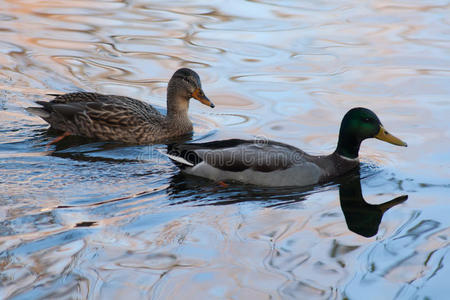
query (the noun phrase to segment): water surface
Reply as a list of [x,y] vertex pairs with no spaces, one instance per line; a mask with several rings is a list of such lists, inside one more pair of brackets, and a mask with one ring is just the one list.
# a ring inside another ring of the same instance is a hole
[[[450,180],[449,26],[447,1],[199,1],[50,1],[0,0],[0,253],[0,299],[180,299],[268,299],[440,299],[449,292]],[[164,108],[167,81],[178,67],[191,67],[200,74],[205,92],[217,106],[213,111],[193,100],[189,111],[195,126],[193,140],[204,141],[234,137],[248,138],[263,137],[295,145],[313,154],[333,152],[341,118],[350,107],[362,106],[374,109],[387,129],[409,143],[407,149],[372,140],[363,143],[361,154],[362,167],[359,173],[326,185],[312,188],[269,189],[235,184],[226,188],[207,180],[181,175],[164,155],[165,145],[134,146],[70,138],[48,148],[44,145],[56,136],[48,132],[46,123],[23,109],[50,92],[83,90],[132,96]]]

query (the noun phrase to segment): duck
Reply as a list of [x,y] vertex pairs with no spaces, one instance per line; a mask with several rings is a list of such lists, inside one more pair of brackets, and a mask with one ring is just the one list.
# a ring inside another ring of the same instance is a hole
[[364,139],[375,138],[395,145],[407,147],[406,143],[388,132],[384,127],[375,113],[369,109],[360,107],[351,109],[346,113],[341,122],[336,150],[328,155],[311,155],[293,146],[276,141],[231,139],[200,143],[169,144],[167,150],[167,155],[184,173],[210,179],[222,183],[229,181],[235,181],[246,184],[274,187],[291,186],[308,186],[328,182],[359,167],[359,160],[358,156],[361,143]]
[[163,115],[157,109],[145,102],[130,97],[115,95],[108,95],[92,92],[75,92],[63,94],[48,94],[55,97],[52,101],[35,101],[41,107],[26,107],[27,111],[40,117],[48,123],[52,129],[61,130],[64,134],[48,144],[56,143],[67,136],[73,135],[96,139],[102,141],[113,141],[136,144],[147,144],[187,135],[192,132],[193,126],[188,116],[189,100],[193,98],[212,108],[216,107],[203,91],[199,75],[194,71],[188,68],[181,68],[176,71],[169,81],[167,89],[167,114]]

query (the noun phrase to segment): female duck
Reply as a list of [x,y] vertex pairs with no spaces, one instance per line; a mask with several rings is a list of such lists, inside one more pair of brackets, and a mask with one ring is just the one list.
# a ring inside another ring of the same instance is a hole
[[387,132],[376,115],[371,110],[363,108],[354,108],[347,112],[342,121],[339,134],[339,138],[336,150],[332,154],[325,156],[316,156],[310,155],[299,149],[282,143],[271,141],[256,142],[254,141],[234,139],[204,143],[194,143],[169,146],[168,155],[185,173],[200,176],[219,181],[233,180],[245,183],[266,186],[305,186],[325,182],[344,174],[359,166],[358,154],[361,142],[368,138],[376,138],[397,145],[406,147],[407,144]]
[[183,68],[176,71],[168,83],[167,96],[167,116],[162,115],[152,106],[139,100],[124,96],[108,95],[86,92],[81,92],[58,95],[51,102],[37,101],[42,107],[27,107],[28,111],[42,117],[52,128],[65,132],[62,136],[50,143],[54,143],[69,135],[75,135],[107,141],[116,141],[141,144],[156,142],[183,135],[192,132],[193,126],[188,117],[189,98],[194,98],[213,108],[214,104],[206,97],[201,87],[200,79],[197,73],[187,68]]

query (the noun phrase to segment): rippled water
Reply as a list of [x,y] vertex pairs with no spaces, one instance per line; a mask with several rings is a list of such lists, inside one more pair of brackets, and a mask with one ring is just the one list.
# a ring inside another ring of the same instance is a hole
[[[0,288],[1,299],[178,299],[182,298],[199,299],[314,299],[443,299],[449,293],[450,181],[450,108],[449,1],[269,1],[61,1],[0,0]],[[386,128],[409,143],[406,149],[372,140],[364,142],[361,153],[363,164],[360,174],[312,189],[267,189],[235,184],[225,188],[210,181],[182,175],[163,155],[166,145],[133,146],[69,138],[49,148],[44,145],[56,136],[48,131],[45,122],[23,110],[35,100],[47,99],[46,92],[84,90],[132,96],[164,107],[167,79],[181,66],[193,68],[200,74],[206,94],[217,104],[214,111],[194,101],[189,111],[196,128],[192,139],[204,141],[232,137],[262,136],[295,145],[311,153],[333,152],[342,115],[353,106],[366,106],[377,112]]]

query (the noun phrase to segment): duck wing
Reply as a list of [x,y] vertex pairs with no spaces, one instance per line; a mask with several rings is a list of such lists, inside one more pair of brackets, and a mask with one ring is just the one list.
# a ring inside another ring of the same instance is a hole
[[304,162],[309,155],[299,149],[292,146],[272,141],[257,141],[234,139],[218,141],[203,143],[194,143],[169,145],[168,151],[168,155],[181,169],[190,168],[197,168],[201,165],[207,165],[220,171],[233,172],[242,172],[248,170],[267,173],[276,171],[285,170],[297,164]]
[[207,178],[218,181],[233,181],[264,186],[304,186],[318,183],[323,173],[321,169],[314,161],[314,157],[307,154],[301,150],[292,146],[272,141],[255,141],[232,139],[205,143],[198,143],[170,145],[168,149],[168,157],[185,173]]
[[52,128],[66,132],[70,134],[103,140],[114,140],[133,143],[141,143],[151,141],[160,136],[166,126],[166,122],[165,117],[154,108],[148,104],[139,100],[123,96],[109,95],[104,95],[96,93],[68,93],[70,94],[58,95],[51,101],[36,101],[42,107],[31,107],[27,108],[28,111],[39,116],[51,125]]
[[[152,106],[142,101],[130,97],[114,95],[105,95],[97,93],[85,92],[78,92],[74,93],[69,93],[60,95],[54,94],[48,94],[56,97],[48,103],[55,104],[61,104],[84,103],[99,103],[115,105],[119,107],[124,107],[121,109],[126,109],[132,111],[137,114],[148,115],[148,114],[153,115],[160,115],[159,111]],[[38,103],[42,105],[39,101]]]
[[129,127],[138,126],[144,123],[157,125],[164,118],[155,108],[148,104],[139,100],[124,96],[108,95],[104,95],[96,93],[87,93],[82,92],[78,93],[70,93],[62,95],[58,95],[51,101],[37,101],[36,103],[43,107],[31,107],[26,109],[30,112],[36,114],[41,117],[57,129],[66,130],[66,128],[62,128],[67,122],[76,124],[81,122],[88,123],[98,123],[104,126],[114,126]]

